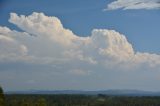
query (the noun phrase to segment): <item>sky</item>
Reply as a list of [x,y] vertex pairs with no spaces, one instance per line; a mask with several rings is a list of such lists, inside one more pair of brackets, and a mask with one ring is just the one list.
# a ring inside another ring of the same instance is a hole
[[159,91],[160,87],[159,83],[160,79],[160,50],[159,46],[160,32],[160,0],[0,0],[0,84],[4,89],[5,91],[26,90],[96,90],[119,89],[132,89],[152,91]]

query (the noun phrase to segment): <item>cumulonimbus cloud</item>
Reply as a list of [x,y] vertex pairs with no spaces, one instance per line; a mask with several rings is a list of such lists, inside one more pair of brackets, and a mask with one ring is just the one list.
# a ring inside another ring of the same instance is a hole
[[[17,26],[25,32],[20,32],[13,30],[8,29],[10,28],[4,27],[0,27],[0,60],[5,57],[8,61],[13,60],[17,57],[16,61],[20,60],[21,61],[25,61],[38,64],[43,64],[60,66],[69,72],[73,72],[77,74],[78,73],[77,70],[87,70],[92,71],[93,67],[98,66],[105,70],[139,70],[142,68],[147,68],[155,70],[160,70],[160,55],[147,53],[135,52],[131,44],[127,40],[125,36],[113,30],[103,29],[93,29],[91,35],[87,37],[81,37],[74,34],[71,30],[64,28],[60,20],[55,17],[51,17],[47,16],[42,13],[38,13],[34,12],[34,13],[28,16],[21,15],[19,16],[15,13],[11,13],[11,17],[10,17],[9,21]],[[81,71],[80,74],[85,74],[85,72],[85,71]],[[89,71],[86,71],[87,75]],[[76,70],[77,71],[73,71],[69,70]],[[5,62],[4,60],[0,62]]]
[[132,9],[148,9],[146,10],[155,9],[159,9],[160,7],[160,1],[158,0],[116,0],[108,4],[106,9],[103,10],[112,10],[121,9],[125,10]]

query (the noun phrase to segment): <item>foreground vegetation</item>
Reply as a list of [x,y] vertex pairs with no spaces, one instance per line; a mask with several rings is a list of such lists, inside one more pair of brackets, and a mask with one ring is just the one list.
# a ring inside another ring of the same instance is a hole
[[4,106],[5,104],[5,99],[2,88],[0,86],[0,106]]
[[6,98],[6,102],[5,106],[160,106],[160,97],[121,97],[111,96],[99,95],[95,96],[91,95],[90,96],[84,95],[6,95],[5,98]]

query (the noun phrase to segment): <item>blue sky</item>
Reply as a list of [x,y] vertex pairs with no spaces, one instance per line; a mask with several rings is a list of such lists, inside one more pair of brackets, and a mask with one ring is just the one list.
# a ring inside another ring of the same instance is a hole
[[[0,83],[6,90],[10,90],[47,89],[51,90],[64,89],[100,90],[109,89],[126,89],[157,90],[160,88],[159,84],[160,78],[159,80],[160,61],[159,63],[160,54],[159,42],[160,36],[160,8],[158,0],[149,1],[147,0],[141,0],[137,2],[131,0],[130,5],[126,0],[122,0],[123,5],[119,6],[120,0],[0,0],[0,43],[3,42],[0,46],[1,53],[0,58]],[[41,36],[35,39],[27,36],[29,35]],[[53,22],[54,26],[52,23],[48,23],[50,27],[45,27],[45,22]],[[27,16],[30,16],[40,21],[33,21]],[[44,24],[44,26],[41,30],[34,29],[36,27],[41,28]],[[116,42],[107,46],[110,41]],[[58,17],[56,18],[49,19],[49,16]],[[27,17],[26,19],[18,15],[23,15]],[[24,35],[24,38],[18,35]],[[75,39],[75,43],[71,41]],[[144,2],[145,5],[140,5]],[[31,13],[36,12],[35,15]],[[43,33],[40,31],[45,30]],[[46,37],[40,38],[45,35]],[[54,41],[50,41],[51,38]],[[9,42],[13,40],[15,42]],[[110,49],[114,49],[111,52]],[[61,33],[57,32],[60,30]],[[36,17],[41,17],[40,19]]]

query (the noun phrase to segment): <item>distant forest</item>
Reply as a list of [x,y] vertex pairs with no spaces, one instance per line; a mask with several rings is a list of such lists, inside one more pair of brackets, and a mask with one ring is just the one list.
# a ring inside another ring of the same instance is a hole
[[62,95],[7,95],[5,96],[6,102],[5,106],[160,106],[160,97],[132,97],[112,96],[108,96],[100,94],[98,95]]
[[8,94],[4,95],[3,92],[2,88],[0,88],[0,106],[160,106],[160,97],[136,97],[118,96],[109,96],[101,94],[95,95],[72,95],[66,94],[68,95],[63,94],[59,95],[57,94],[52,95],[46,94],[47,95],[33,94]]

